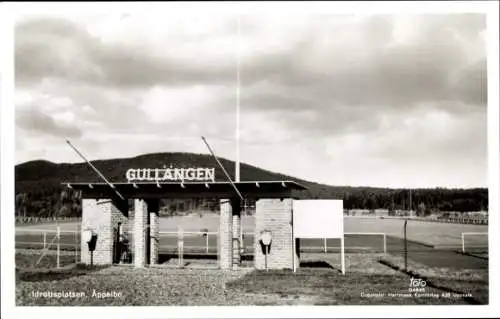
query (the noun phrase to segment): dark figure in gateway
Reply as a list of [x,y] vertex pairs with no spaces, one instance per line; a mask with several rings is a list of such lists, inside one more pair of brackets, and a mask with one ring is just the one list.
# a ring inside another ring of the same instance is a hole
[[123,226],[121,222],[118,222],[115,232],[113,243],[114,243],[114,251],[113,262],[117,264],[120,263],[131,263],[131,254],[129,246],[129,241],[126,235],[123,230]]

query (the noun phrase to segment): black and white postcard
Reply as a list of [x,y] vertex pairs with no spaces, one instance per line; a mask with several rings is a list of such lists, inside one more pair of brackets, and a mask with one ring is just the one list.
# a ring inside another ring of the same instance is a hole
[[498,2],[321,3],[209,2],[137,3],[3,4],[2,106],[2,303],[16,317],[38,315],[47,312],[47,316],[177,317],[384,316],[451,316],[492,316],[498,291],[498,205],[499,180],[498,83]]

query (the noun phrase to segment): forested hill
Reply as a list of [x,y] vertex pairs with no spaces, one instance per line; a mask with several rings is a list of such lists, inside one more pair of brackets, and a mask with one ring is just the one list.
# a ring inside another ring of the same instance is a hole
[[[78,163],[72,164],[64,163],[58,164],[46,161],[33,161],[20,164],[15,167],[16,190],[16,210],[18,214],[22,213],[33,216],[53,216],[56,212],[60,215],[79,215],[79,204],[76,196],[66,192],[61,196],[64,189],[61,183],[65,181],[78,182],[102,182],[87,163]],[[398,209],[409,209],[409,191],[405,189],[396,189],[365,187],[332,186],[316,183],[269,171],[241,163],[240,174],[242,181],[259,181],[288,180],[295,181],[307,187],[307,191],[297,192],[295,195],[301,198],[344,199],[344,207],[350,209],[354,208],[375,209],[379,208]],[[126,182],[125,172],[130,168],[160,168],[165,165],[179,168],[198,167],[204,167],[215,168],[215,177],[217,181],[225,181],[224,174],[210,155],[187,153],[155,153],[135,157],[105,160],[99,160],[91,162],[112,182]],[[446,211],[476,211],[488,209],[488,192],[486,188],[464,189],[452,189],[437,188],[433,189],[412,189],[412,207],[415,211],[419,206],[427,211],[435,209]],[[234,172],[234,162],[226,159],[220,158],[222,164],[233,178]]]

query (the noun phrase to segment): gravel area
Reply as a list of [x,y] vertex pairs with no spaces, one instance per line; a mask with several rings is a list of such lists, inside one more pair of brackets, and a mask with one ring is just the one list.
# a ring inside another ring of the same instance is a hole
[[[251,269],[242,269],[234,271],[191,269],[137,269],[126,267],[111,267],[92,272],[82,273],[82,271],[68,272],[66,278],[58,278],[54,280],[49,276],[47,280],[25,281],[19,281],[16,288],[16,305],[60,305],[79,306],[83,305],[100,306],[130,306],[139,305],[146,306],[161,305],[165,306],[172,305],[195,305],[200,306],[241,304],[243,298],[233,298],[225,288],[225,284],[246,274]],[[78,294],[83,292],[86,296],[72,297],[36,298],[32,293],[49,291]]]
[[[118,266],[90,269],[68,265],[60,269],[21,269],[16,270],[16,305],[21,306],[203,306],[272,305],[398,304],[464,304],[469,302],[461,299],[447,300],[443,299],[433,300],[422,298],[403,299],[395,297],[387,298],[366,298],[359,295],[363,292],[396,292],[408,290],[409,276],[378,262],[380,258],[390,259],[395,263],[402,263],[397,257],[380,254],[346,254],[346,276],[339,273],[340,255],[332,254],[309,254],[303,256],[305,261],[326,261],[327,268],[302,267],[296,274],[290,271],[256,271],[252,268],[242,268],[230,271],[223,271],[218,269],[166,268],[159,267],[137,269],[133,267]],[[440,286],[446,286],[458,291],[472,291],[474,298],[482,303],[488,303],[488,286],[477,273],[463,271],[459,280],[449,277],[457,275],[443,270],[424,269],[422,265],[412,264],[412,266],[427,275],[432,275],[432,281]],[[16,254],[16,259],[34,258],[37,254]],[[429,292],[442,293],[442,289],[429,288]],[[54,296],[43,296],[44,293],[53,292]],[[60,257],[68,257],[70,261],[74,256],[69,255]],[[52,254],[43,258],[55,258]]]

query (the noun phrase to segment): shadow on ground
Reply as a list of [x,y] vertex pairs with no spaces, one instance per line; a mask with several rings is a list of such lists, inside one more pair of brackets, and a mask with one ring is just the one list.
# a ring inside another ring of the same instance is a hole
[[[218,256],[214,254],[205,254],[195,253],[197,254],[190,253],[186,253],[182,255],[182,256],[184,260],[205,260],[216,261],[218,260]],[[175,253],[160,253],[158,257],[158,263],[161,264],[170,262],[172,260],[176,260],[179,258],[179,254]],[[242,255],[241,258],[242,261],[252,261],[254,260],[253,255],[247,255]]]
[[322,260],[317,260],[309,261],[305,260],[307,261],[301,261],[300,264],[300,268],[303,269],[303,268],[308,269],[314,269],[331,270],[340,273],[342,273],[341,269],[332,265],[332,264]]

